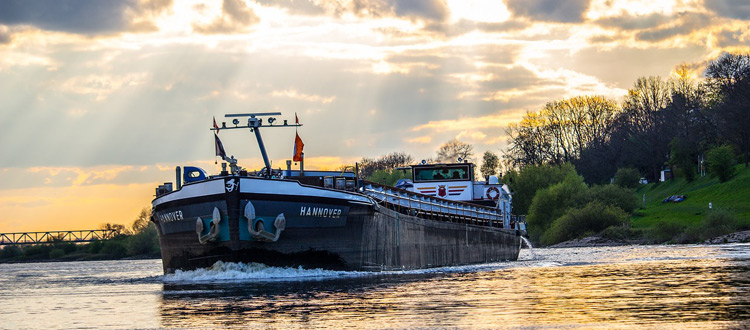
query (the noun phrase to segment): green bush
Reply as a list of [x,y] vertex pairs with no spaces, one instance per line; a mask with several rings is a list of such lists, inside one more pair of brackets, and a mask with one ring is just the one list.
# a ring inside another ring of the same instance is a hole
[[678,222],[668,221],[660,221],[649,231],[649,235],[650,239],[657,243],[661,243],[670,241],[675,240],[684,232],[686,227]]
[[128,238],[127,247],[127,253],[132,256],[139,255],[154,255],[159,254],[160,250],[159,247],[157,231],[153,223],[149,223],[147,227],[143,228],[140,232]]
[[2,248],[2,249],[0,253],[0,258],[5,259],[10,259],[18,257],[22,255],[23,255],[23,251],[17,246],[13,245],[7,245]]
[[585,202],[588,188],[581,177],[574,173],[569,175],[561,182],[553,185],[547,188],[539,190],[534,197],[529,208],[529,213],[527,217],[528,231],[533,241],[538,241],[554,220],[562,216],[570,207],[577,207]]
[[50,250],[49,254],[49,258],[51,259],[55,259],[61,257],[65,255],[65,251],[62,249],[58,248],[54,248]]
[[33,245],[24,247],[23,252],[25,258],[32,258],[36,259],[41,258],[47,258],[52,248],[50,245],[42,244],[37,245]]
[[103,242],[101,241],[94,241],[87,244],[87,248],[88,252],[92,254],[99,254],[103,246]]
[[513,209],[513,213],[517,215],[521,215],[530,213],[530,205],[537,192],[553,185],[561,182],[568,176],[577,174],[575,168],[570,164],[565,163],[559,166],[549,165],[535,165],[522,167],[518,172],[512,170],[504,175],[502,179],[503,183],[507,184],[514,194]]
[[124,242],[122,240],[118,240],[112,239],[114,240],[109,240],[104,242],[101,249],[101,253],[106,254],[114,258],[124,258],[127,254],[127,249]]
[[732,147],[725,144],[724,146],[716,147],[712,149],[707,153],[706,160],[709,173],[718,177],[721,182],[725,182],[734,175],[735,156]]
[[610,226],[605,229],[601,234],[602,237],[612,240],[621,240],[638,239],[642,237],[642,230],[636,229],[631,228],[626,226]]
[[589,201],[599,201],[606,205],[613,205],[618,207],[627,213],[631,213],[640,206],[639,200],[632,189],[625,188],[615,185],[603,185],[599,186],[593,186],[589,189],[588,198]]
[[621,168],[617,170],[617,171],[614,177],[614,184],[620,187],[625,188],[631,188],[633,189],[638,187],[641,176],[637,169],[629,168]]
[[542,237],[541,242],[546,245],[549,245],[581,237],[587,234],[599,232],[608,227],[622,225],[628,222],[628,214],[616,206],[606,205],[598,201],[592,201],[582,208],[574,208],[570,209],[561,217],[556,219]]
[[715,209],[705,216],[701,224],[701,240],[708,239],[728,234],[734,232],[740,225],[739,220],[735,217],[733,213],[727,210],[719,209]]

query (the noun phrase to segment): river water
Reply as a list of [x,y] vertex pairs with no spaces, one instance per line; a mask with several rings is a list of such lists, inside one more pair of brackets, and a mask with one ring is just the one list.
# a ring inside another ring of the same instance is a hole
[[522,250],[519,261],[415,271],[377,273],[359,272],[341,272],[268,267],[256,264],[219,264],[209,269],[162,276],[160,260],[0,264],[0,329],[28,329],[70,328],[83,329],[127,328],[288,328],[427,329],[431,328],[494,329],[750,329],[750,243],[712,246],[634,246]]

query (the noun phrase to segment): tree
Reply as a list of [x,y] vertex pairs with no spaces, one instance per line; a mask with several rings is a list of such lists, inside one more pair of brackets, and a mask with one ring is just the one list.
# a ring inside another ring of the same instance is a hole
[[480,169],[483,176],[487,177],[492,175],[496,175],[499,167],[499,157],[490,151],[486,151],[483,156],[482,164]]
[[600,96],[581,96],[547,103],[538,113],[526,113],[521,122],[510,124],[506,132],[509,136],[510,149],[503,156],[516,166],[537,165],[548,163],[559,164],[578,160],[582,151],[591,144],[597,141],[604,141],[608,139],[615,119],[620,110],[615,102]]
[[136,219],[134,221],[131,227],[132,232],[137,234],[145,229],[149,226],[151,214],[151,207],[144,207],[140,212]]
[[614,179],[614,184],[620,187],[627,188],[637,188],[640,178],[640,173],[636,169],[632,168],[619,168],[615,174]]
[[731,146],[725,145],[710,150],[707,154],[706,162],[707,162],[709,173],[717,176],[721,182],[726,182],[734,173],[734,165],[735,161],[734,157],[734,153]]
[[437,160],[440,162],[451,163],[458,162],[458,159],[466,160],[473,157],[473,146],[470,144],[462,142],[455,138],[441,145],[437,153]]
[[129,229],[124,225],[120,224],[106,223],[100,225],[100,229],[105,230],[112,230],[115,232],[115,236],[124,235],[128,235],[131,233]]
[[560,165],[535,165],[522,167],[518,171],[512,170],[503,176],[503,183],[507,184],[513,193],[513,213],[517,215],[527,214],[530,204],[538,191],[545,188],[563,181],[568,175],[576,175],[575,168],[569,164],[564,164]]
[[671,84],[656,75],[650,77],[640,77],[629,91],[623,104],[623,112],[618,118],[618,129],[623,130],[626,137],[626,142],[623,149],[630,156],[630,161],[639,167],[648,169],[650,179],[654,180],[659,177],[660,172],[669,152],[669,142],[671,138],[665,129],[666,115],[664,110],[671,104]]
[[394,152],[379,157],[378,159],[367,158],[363,158],[358,162],[359,174],[361,177],[368,178],[372,176],[378,170],[390,171],[398,167],[402,167],[414,163],[414,160],[412,156],[403,152]]
[[722,127],[721,132],[725,137],[735,143],[743,151],[745,168],[749,166],[750,162],[750,53],[740,54],[734,54],[724,53],[717,59],[708,64],[705,73],[709,85],[713,92],[713,113],[718,126]]

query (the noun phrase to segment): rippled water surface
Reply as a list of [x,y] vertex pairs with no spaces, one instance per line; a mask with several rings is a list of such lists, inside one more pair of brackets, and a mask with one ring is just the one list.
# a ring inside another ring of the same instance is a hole
[[406,328],[575,329],[750,329],[750,244],[712,246],[642,246],[522,250],[521,261],[418,271],[375,273],[272,268],[256,264],[216,264],[213,268],[162,276],[160,260],[0,264],[0,328],[237,328],[357,328],[361,329]]

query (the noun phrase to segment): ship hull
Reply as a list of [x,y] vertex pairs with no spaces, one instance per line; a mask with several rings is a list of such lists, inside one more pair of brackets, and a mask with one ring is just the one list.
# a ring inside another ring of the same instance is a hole
[[[165,273],[212,266],[216,261],[247,262],[258,262],[273,266],[301,266],[309,268],[380,271],[378,270],[414,269],[482,263],[517,259],[520,248],[520,236],[513,230],[473,224],[428,219],[401,213],[378,204],[366,196],[355,193],[302,185],[295,181],[269,180],[258,178],[219,178],[189,185],[177,191],[154,200],[152,219],[157,225]],[[201,243],[197,228],[200,221],[205,229],[201,232],[205,237],[216,209],[219,215],[217,235],[210,241]],[[270,234],[276,234],[276,240],[259,238],[252,229],[262,229]],[[285,226],[274,226],[274,219],[285,219]]]

